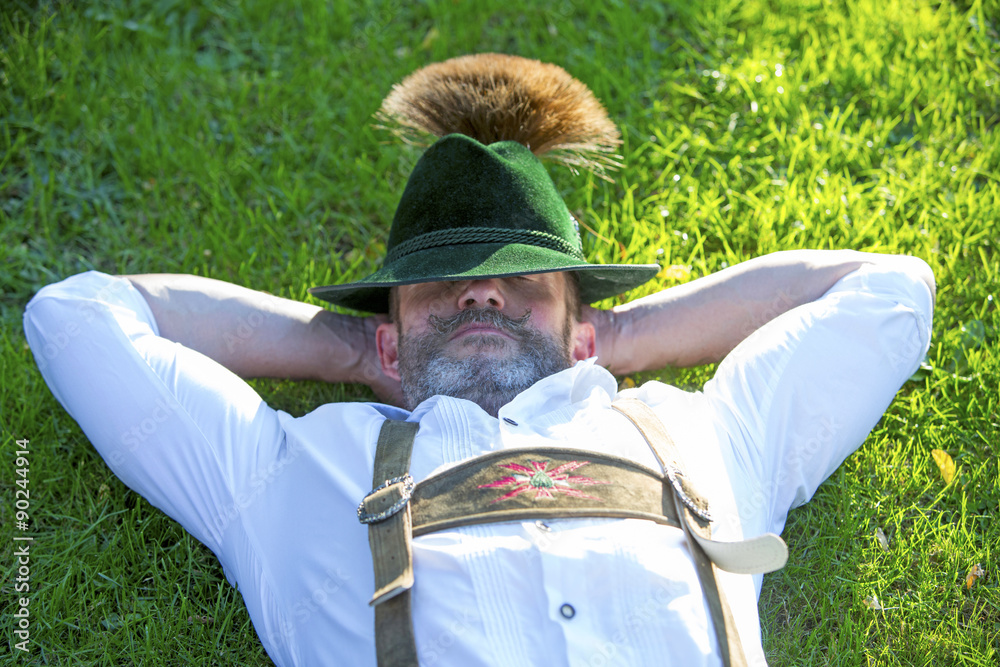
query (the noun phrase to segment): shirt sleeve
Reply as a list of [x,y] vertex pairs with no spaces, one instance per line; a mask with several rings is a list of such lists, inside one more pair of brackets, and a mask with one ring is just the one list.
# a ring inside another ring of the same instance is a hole
[[159,336],[156,322],[146,301],[128,280],[90,271],[42,289],[27,306],[24,317],[25,334],[44,379],[59,402],[77,422],[116,476],[182,525],[227,564],[222,544],[226,531],[237,527],[241,494],[262,463],[278,455],[284,440],[278,417],[244,381],[204,355]]
[[704,387],[728,446],[741,521],[747,534],[782,531],[788,510],[809,500],[822,482],[864,441],[905,381],[917,370],[930,344],[933,302],[929,287],[902,262],[865,265],[841,279],[820,299],[783,313],[747,338],[721,364],[714,378]]

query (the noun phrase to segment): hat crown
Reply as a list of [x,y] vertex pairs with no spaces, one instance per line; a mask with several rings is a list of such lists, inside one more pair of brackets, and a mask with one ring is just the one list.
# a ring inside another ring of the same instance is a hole
[[466,243],[521,243],[554,249],[582,259],[582,247],[576,224],[543,165],[528,148],[515,141],[502,141],[487,146],[465,135],[455,134],[440,139],[419,160],[409,179],[396,211],[388,240],[386,263],[428,247]]

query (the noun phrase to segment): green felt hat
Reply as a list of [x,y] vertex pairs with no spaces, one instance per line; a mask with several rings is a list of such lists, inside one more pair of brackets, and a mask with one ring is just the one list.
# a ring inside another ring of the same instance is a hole
[[449,134],[432,145],[419,160],[408,181],[393,220],[383,266],[373,274],[354,283],[310,288],[309,292],[316,297],[355,310],[380,313],[388,312],[390,288],[408,284],[509,276],[572,270],[578,275],[582,302],[587,304],[625,292],[653,278],[659,270],[659,265],[592,265],[583,257],[579,229],[540,160],[525,146],[515,141],[500,141],[487,145],[462,134]]

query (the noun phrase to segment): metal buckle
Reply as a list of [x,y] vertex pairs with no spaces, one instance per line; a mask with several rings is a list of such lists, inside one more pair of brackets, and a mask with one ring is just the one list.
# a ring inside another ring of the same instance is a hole
[[684,505],[697,516],[703,520],[710,523],[714,520],[707,508],[700,508],[686,493],[683,487],[682,480],[686,478],[684,474],[678,469],[670,465],[666,465],[666,474],[675,492]]
[[[392,516],[401,510],[409,501],[415,485],[413,478],[408,473],[402,476],[389,479],[366,495],[357,508],[358,519],[363,524],[368,524],[380,522]],[[388,508],[375,514],[370,514],[365,511],[365,503],[374,494],[397,483],[403,483],[401,498]]]

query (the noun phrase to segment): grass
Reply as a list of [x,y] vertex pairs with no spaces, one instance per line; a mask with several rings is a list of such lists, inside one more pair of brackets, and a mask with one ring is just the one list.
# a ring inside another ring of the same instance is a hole
[[[81,665],[268,664],[242,604],[209,552],[114,478],[43,384],[20,331],[20,312],[37,288],[80,271],[197,273],[306,300],[306,287],[364,276],[378,264],[394,204],[417,153],[373,131],[369,118],[393,83],[426,63],[477,50],[516,53],[560,64],[591,86],[623,130],[625,165],[613,184],[553,168],[552,173],[584,230],[586,254],[595,261],[660,262],[661,278],[635,297],[777,249],[842,247],[919,255],[935,269],[939,288],[932,347],[923,373],[906,385],[862,448],[788,521],[789,567],[766,578],[761,603],[765,649],[772,665],[994,665],[1000,656],[1000,603],[996,567],[1000,550],[1000,458],[998,448],[1000,241],[1000,7],[996,1],[932,2],[913,0],[708,0],[692,8],[688,3],[368,2],[114,1],[102,3],[16,2],[0,8],[0,319],[0,418],[2,425],[0,540],[13,545],[16,438],[30,438],[32,634],[29,654],[13,651],[14,560],[8,547],[1,563],[5,634],[17,663]],[[254,385],[275,405],[300,415],[323,401],[367,398],[362,388],[259,381]],[[654,374],[682,386],[698,387],[713,369],[695,368]],[[945,450],[957,464],[957,478],[946,485],[930,453]],[[978,562],[989,572],[970,589],[963,587],[967,571]]]

